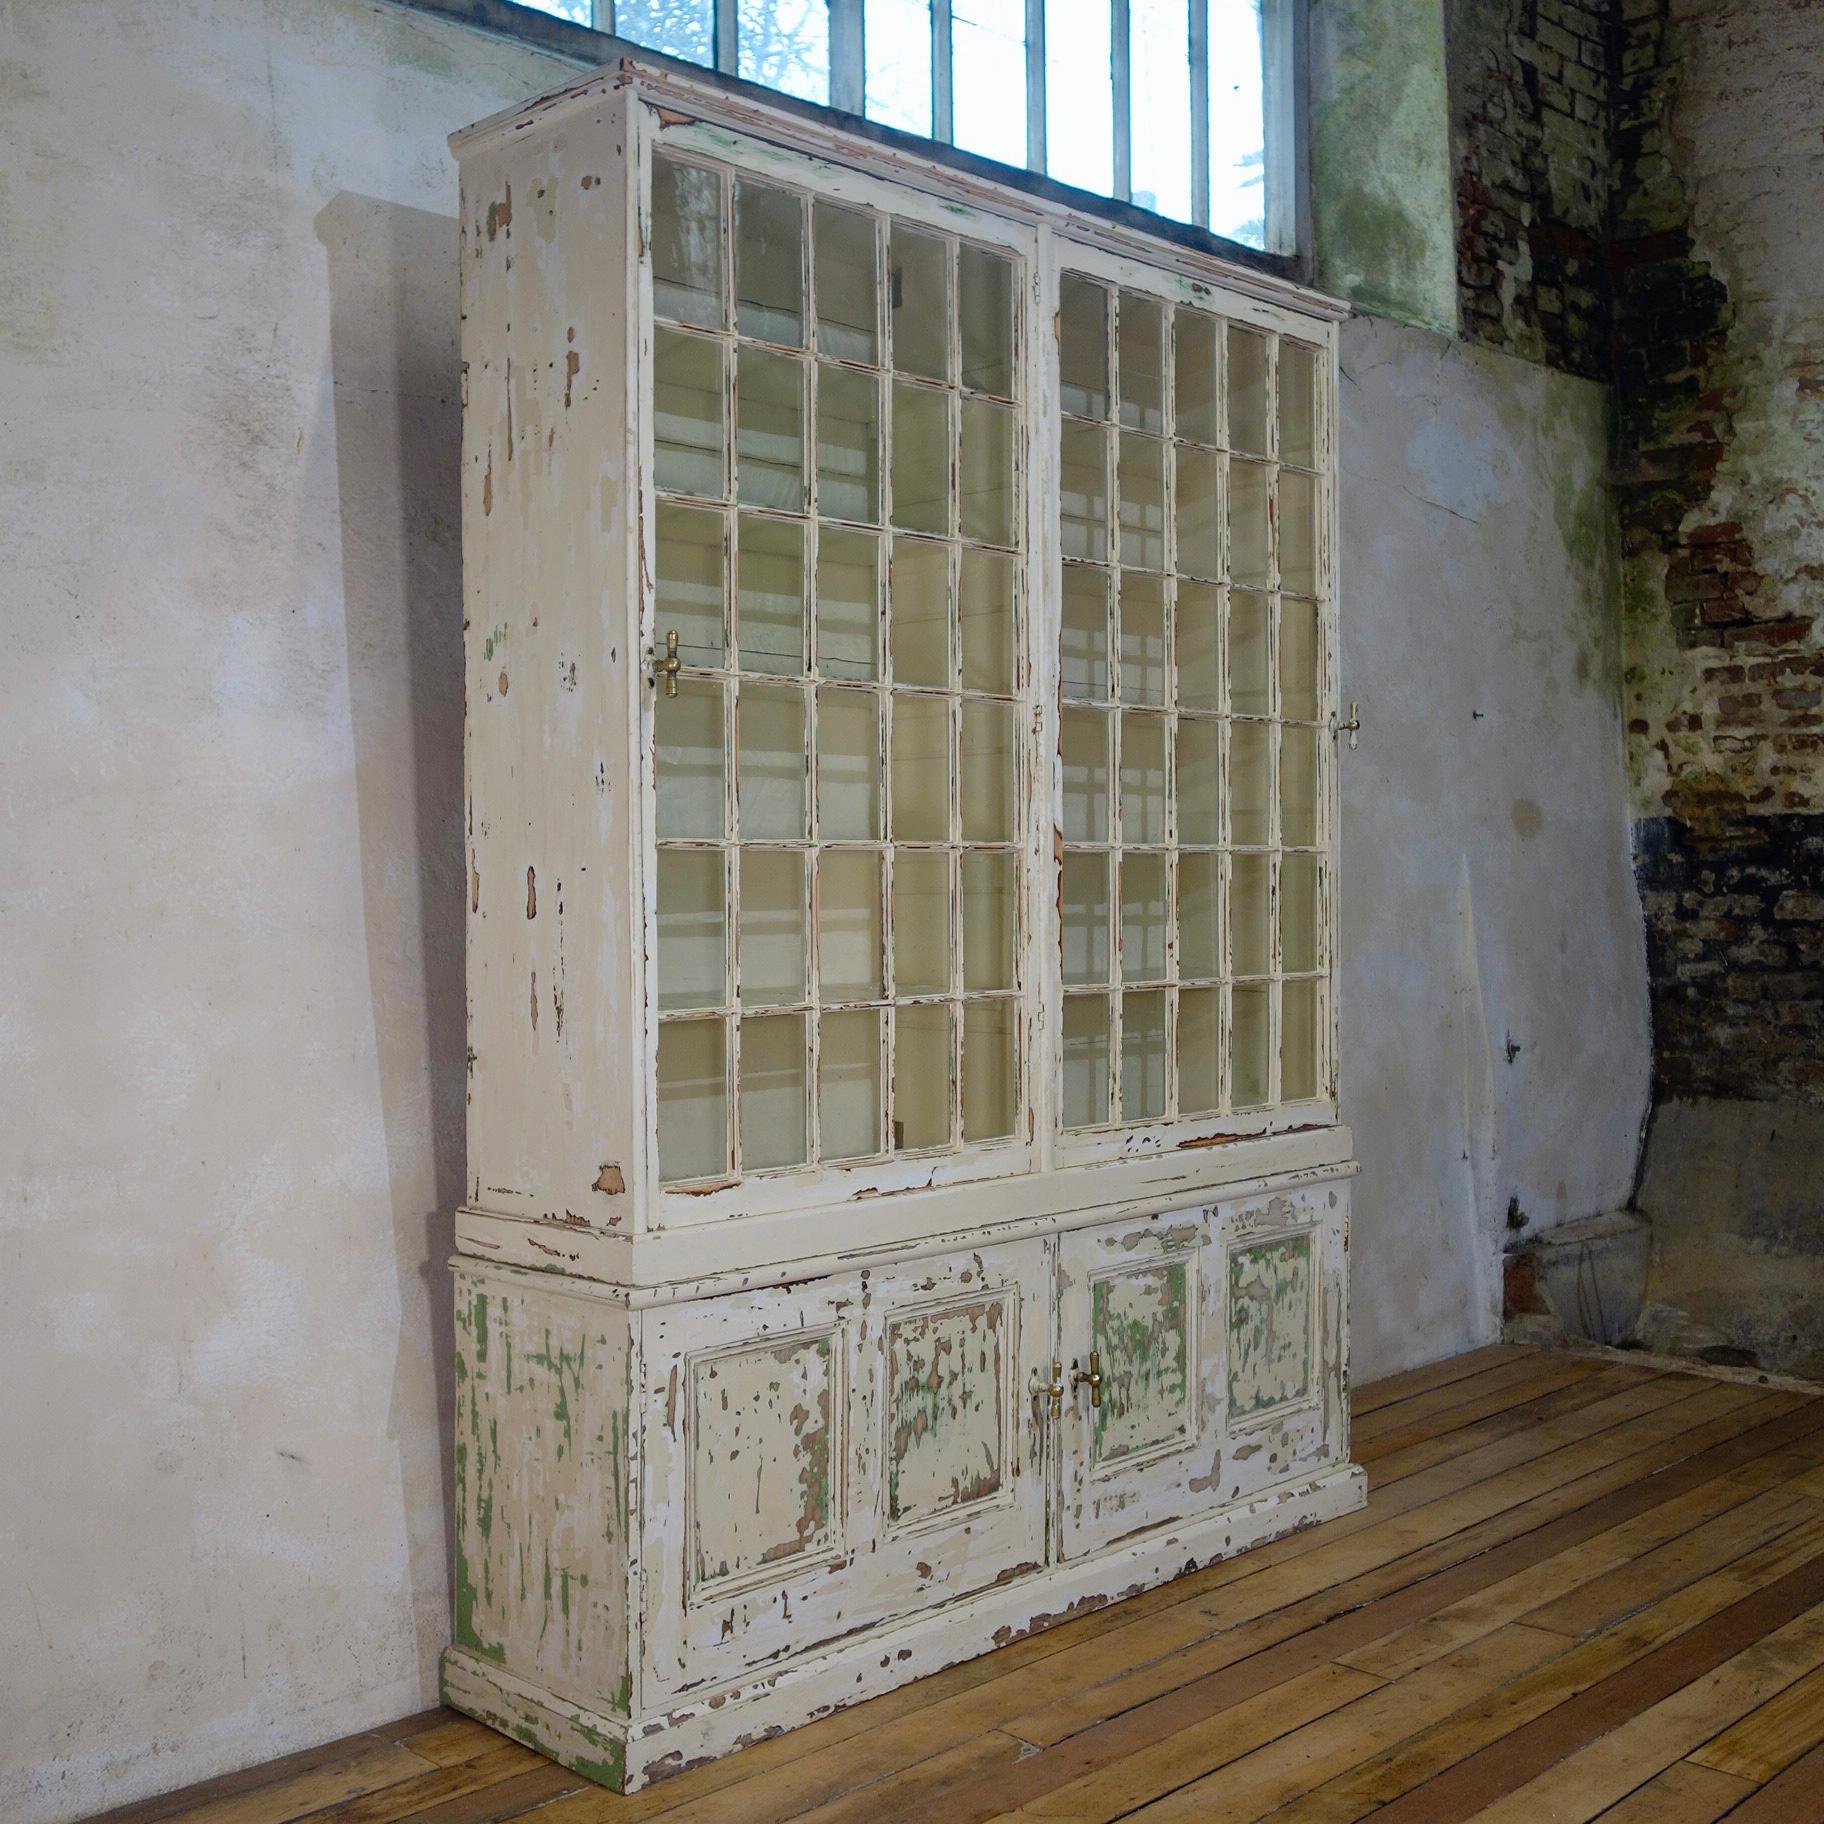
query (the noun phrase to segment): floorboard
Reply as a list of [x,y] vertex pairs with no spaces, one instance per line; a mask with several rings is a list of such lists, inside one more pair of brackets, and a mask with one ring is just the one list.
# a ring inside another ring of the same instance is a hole
[[108,1814],[102,1824],[632,1824],[988,1824],[1014,1818],[1057,1824],[1326,1824],[1560,1820],[1568,1824],[1755,1824],[1824,1819],[1824,1400],[1686,1373],[1495,1345],[1361,1387],[1355,1394],[1356,1452],[1370,1474],[1370,1504],[1355,1515],[1272,1544],[621,1800],[465,1718],[436,1710]]

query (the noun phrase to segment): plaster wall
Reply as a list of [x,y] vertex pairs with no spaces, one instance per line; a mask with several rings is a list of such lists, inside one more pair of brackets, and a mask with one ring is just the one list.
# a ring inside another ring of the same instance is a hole
[[[449,1216],[461,1193],[463,1096],[455,189],[444,133],[563,78],[561,63],[374,0],[17,0],[1,8],[0,527],[8,713],[0,728],[0,1518],[0,1813],[16,1824],[50,1824],[372,1724],[429,1703],[448,1620]],[[1345,334],[1345,693],[1362,699],[1366,735],[1346,764],[1345,1105],[1367,1163],[1355,1215],[1357,1373],[1368,1377],[1495,1335],[1498,1227],[1510,1196],[1542,1222],[1596,1211],[1626,1193],[1647,1060],[1636,919],[1627,875],[1597,391],[1500,356],[1366,319]]]

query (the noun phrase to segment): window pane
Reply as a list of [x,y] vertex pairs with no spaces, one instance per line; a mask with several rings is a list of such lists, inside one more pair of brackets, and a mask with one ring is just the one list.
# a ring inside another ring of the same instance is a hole
[[1108,294],[1102,286],[1073,274],[1064,274],[1060,282],[1059,351],[1062,411],[1096,419],[1106,418],[1109,410]]
[[1014,414],[1010,408],[967,396],[961,401],[962,419],[960,500],[963,537],[993,545],[1010,546],[1014,541],[1014,487],[1012,457],[1014,438]]
[[820,1022],[819,1094],[820,1153],[824,1160],[836,1160],[872,1156],[880,1151],[881,1107],[880,1013],[860,1010],[822,1015]]
[[1014,803],[1017,762],[1014,706],[1003,702],[965,699],[962,708],[962,839],[973,842],[1008,842],[1014,838]]
[[616,34],[633,42],[691,62],[707,66],[713,62],[713,0],[615,0],[614,27]]
[[1131,710],[1122,716],[1120,784],[1122,842],[1130,844],[1158,844],[1167,840],[1166,724],[1164,716]]
[[1220,858],[1213,853],[1197,852],[1182,855],[1179,864],[1179,975],[1181,980],[1213,980],[1220,974],[1221,901],[1220,888]]
[[803,204],[798,194],[737,178],[734,199],[737,327],[741,335],[799,347],[803,341]]
[[1238,589],[1231,594],[1229,635],[1230,711],[1236,716],[1263,716],[1270,713],[1270,679],[1268,665],[1269,597]]
[[1099,700],[1107,698],[1110,686],[1108,611],[1109,572],[1078,564],[1065,565],[1062,592],[1061,660],[1063,693],[1068,698]]
[[725,891],[722,850],[659,850],[658,855],[657,898],[659,1007],[664,1011],[721,1005],[725,995]]
[[879,699],[874,692],[825,687],[818,695],[817,761],[820,838],[825,841],[843,839],[870,840],[881,836]]
[[1011,260],[977,246],[963,245],[959,259],[962,386],[1008,398],[1013,394],[1013,283]]
[[674,698],[661,690],[656,698],[656,817],[658,838],[718,838],[723,834],[725,814],[725,769],[722,690],[719,684],[682,680]]
[[1061,430],[1061,548],[1063,557],[1102,562],[1108,557],[1108,436],[1097,426],[1066,423]]
[[819,533],[817,568],[817,645],[819,670],[827,676],[871,680],[878,675],[879,616],[877,582],[880,542],[875,537],[827,528]]
[[1218,458],[1212,453],[1181,444],[1176,451],[1175,494],[1178,571],[1182,574],[1213,579],[1219,575]]
[[1318,966],[1318,860],[1314,854],[1286,854],[1281,859],[1280,918],[1282,968],[1288,972],[1314,971]]
[[803,527],[798,523],[742,514],[739,519],[737,628],[738,664],[742,670],[796,675],[804,670],[804,602]]
[[1110,904],[1107,856],[1102,852],[1067,853],[1063,860],[1061,884],[1062,963],[1063,979],[1067,985],[1090,985],[1108,982],[1110,954]]
[[1121,425],[1156,433],[1163,430],[1164,366],[1163,310],[1158,301],[1143,294],[1123,291],[1119,296],[1117,310],[1117,368]]
[[1269,1008],[1270,988],[1268,984],[1238,985],[1233,990],[1233,1104],[1238,1109],[1263,1105],[1269,1098],[1270,1023]]
[[1061,745],[1064,837],[1067,842],[1102,842],[1108,837],[1109,795],[1108,715],[1100,711],[1068,708],[1061,714]]
[[1216,721],[1184,718],[1178,722],[1176,742],[1178,841],[1193,845],[1217,845],[1220,841],[1219,725]]
[[1125,565],[1151,569],[1162,569],[1165,559],[1164,518],[1164,445],[1159,440],[1133,433],[1122,433],[1119,443],[1119,487],[1120,561]]
[[1269,826],[1271,725],[1263,722],[1236,722],[1231,725],[1230,743],[1231,765],[1231,842],[1244,846],[1265,846],[1270,840]]
[[950,699],[899,693],[893,698],[892,766],[893,836],[900,841],[946,841],[949,837],[951,740]]
[[894,988],[898,997],[949,993],[951,984],[950,891],[950,861],[947,853],[915,850],[897,850],[894,859]]
[[952,0],[953,142],[959,148],[1021,168],[1026,164],[1026,106],[1024,9],[1005,0]]
[[828,0],[737,0],[738,74],[744,78],[820,104],[828,102]]
[[864,36],[865,59],[865,111],[868,118],[910,133],[928,137],[932,130],[932,54],[929,0],[866,0]]
[[1017,1011],[1015,1002],[1005,1000],[967,1004],[964,1013],[963,1095],[963,1138],[971,1143],[1009,1137],[1015,1129],[1017,1080],[1015,1054]]
[[1262,51],[1261,0],[1208,0],[1210,146],[1210,226],[1213,232],[1257,248],[1265,246],[1264,64]]
[[1181,991],[1178,1004],[1178,1108],[1181,1115],[1189,1116],[1213,1112],[1220,1107],[1220,989]]
[[949,556],[946,546],[929,540],[900,537],[893,540],[889,584],[891,654],[896,684],[947,688],[951,681],[950,645]]
[[803,512],[806,502],[803,410],[804,362],[744,345],[739,351],[737,367],[737,461],[741,504]]
[[893,388],[892,467],[892,521],[896,527],[939,534],[950,532],[951,431],[949,414],[950,394],[927,387],[898,382]]
[[1280,1097],[1283,1102],[1307,1099],[1317,1096],[1318,1026],[1318,984],[1312,980],[1285,982],[1282,986],[1281,1013],[1281,1070]]
[[1097,1126],[1108,1121],[1110,1064],[1108,999],[1101,995],[1073,995],[1065,998],[1062,1029],[1062,1117],[1066,1128]]
[[871,523],[879,521],[880,469],[880,388],[877,376],[822,363],[818,369],[818,511],[821,516]]
[[1311,727],[1282,727],[1280,739],[1280,840],[1288,846],[1311,847],[1317,842],[1317,731]]
[[1212,586],[1179,579],[1177,590],[1175,621],[1175,658],[1180,709],[1215,711],[1220,707],[1219,644],[1220,625],[1217,591]]
[[742,837],[747,840],[801,840],[805,833],[805,788],[806,762],[803,694],[798,689],[747,685],[741,689],[737,706],[739,745],[738,807]]
[[1159,981],[1166,976],[1166,936],[1169,906],[1167,857],[1162,854],[1126,854],[1121,861],[1121,978],[1127,982]]
[[1121,1114],[1124,1121],[1154,1120],[1164,1114],[1166,1106],[1166,994],[1162,991],[1127,992],[1122,998],[1122,1071]]
[[1311,476],[1294,470],[1281,469],[1278,480],[1278,550],[1281,588],[1291,593],[1304,596],[1316,594],[1318,529],[1316,480]]
[[1047,173],[1062,182],[1104,195],[1113,189],[1113,148],[1111,10],[1107,0],[1046,0]]
[[1219,441],[1218,384],[1220,333],[1216,319],[1202,312],[1181,307],[1174,312],[1174,397],[1176,435],[1207,445]]
[[962,856],[961,877],[964,942],[964,990],[971,993],[1011,990],[1014,986],[1017,905],[1015,860],[1008,851],[972,851]]
[[726,497],[725,398],[722,345],[717,341],[659,327],[654,339],[654,454],[656,486],[661,490],[713,499]]
[[1232,859],[1230,926],[1230,950],[1233,974],[1239,977],[1266,975],[1270,969],[1270,857],[1264,854],[1237,853]]
[[1134,203],[1176,220],[1189,221],[1191,214],[1190,74],[1188,59],[1188,16],[1186,0],[1130,0],[1130,60],[1132,91],[1134,97],[1131,198]]
[[878,999],[884,991],[880,857],[876,851],[825,850],[818,859],[818,960],[821,1000],[828,1002]]
[[1271,584],[1270,545],[1269,470],[1264,464],[1232,460],[1229,471],[1230,573],[1235,584],[1264,588]]
[[657,1071],[658,1139],[661,1179],[667,1182],[714,1175],[729,1170],[727,1091],[724,1028],[721,1020],[667,1021],[660,1026]]
[[954,1068],[952,1013],[949,1005],[918,1005],[898,1007],[895,1016],[893,1087],[895,1150],[918,1150],[949,1145],[951,1138],[951,1109]]
[[1227,341],[1228,420],[1229,448],[1261,456],[1267,453],[1268,394],[1267,389],[1267,339],[1256,332],[1230,326]]
[[807,994],[807,895],[804,854],[798,851],[742,849],[740,859],[739,984],[741,1002],[746,1006],[787,1005],[803,1002]]
[[965,548],[961,560],[960,625],[962,652],[962,688],[1010,695],[1014,687],[1015,669],[1014,567],[1011,557],[992,552]]
[[898,371],[936,380],[949,379],[949,310],[947,245],[941,240],[895,222],[890,239],[891,290],[890,294],[893,362]]
[[1282,714],[1289,720],[1316,721],[1318,717],[1318,661],[1319,611],[1316,603],[1289,599],[1282,600],[1280,612],[1279,670]]
[[652,265],[655,314],[682,322],[710,327],[722,325],[721,182],[716,172],[679,163],[661,155],[655,159],[652,184]]
[[795,1014],[743,1019],[741,1029],[739,1117],[742,1167],[749,1170],[801,1165],[807,1159],[807,1064],[804,1016]]
[[1279,382],[1280,420],[1280,454],[1283,461],[1306,467],[1316,467],[1315,391],[1316,351],[1305,345],[1282,339],[1280,347]]
[[817,344],[820,352],[846,360],[875,363],[879,353],[878,305],[879,297],[877,233],[875,219],[867,213],[820,200],[814,204],[815,294],[818,321]]
[[1120,697],[1126,703],[1161,705],[1165,703],[1167,671],[1165,579],[1147,572],[1122,571],[1119,578]]
[[719,512],[694,510],[660,503],[656,516],[657,532],[655,608],[659,645],[673,630],[679,634],[679,655],[686,665],[721,666],[724,661],[724,520]]

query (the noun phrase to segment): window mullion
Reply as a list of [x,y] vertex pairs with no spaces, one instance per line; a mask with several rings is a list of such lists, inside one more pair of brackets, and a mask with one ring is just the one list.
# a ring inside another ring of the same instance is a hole
[[1111,0],[1111,66],[1113,97],[1113,178],[1112,193],[1117,200],[1131,200],[1132,166],[1132,110],[1129,0]]
[[931,0],[932,50],[932,85],[933,137],[940,143],[953,143],[954,133],[953,100],[953,62],[950,0]]
[[1192,219],[1195,225],[1207,228],[1210,224],[1210,81],[1208,27],[1208,0],[1188,0],[1188,36],[1187,53],[1189,61],[1191,125],[1190,140]]
[[718,72],[729,75],[738,74],[738,33],[737,0],[715,0],[714,25],[714,48],[715,66]]
[[865,91],[865,49],[863,0],[829,0],[830,106],[859,116],[864,111]]
[[1047,125],[1045,39],[1045,0],[1026,0],[1026,34],[1025,39],[1027,114],[1027,142],[1026,165],[1030,171],[1042,173],[1047,165]]

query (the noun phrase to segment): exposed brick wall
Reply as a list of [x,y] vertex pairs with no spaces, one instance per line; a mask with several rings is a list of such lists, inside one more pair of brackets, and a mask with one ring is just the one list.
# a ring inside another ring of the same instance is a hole
[[1447,0],[1458,233],[1459,306],[1463,334],[1492,347],[1588,377],[1605,377],[1608,366],[1605,237],[1610,185],[1609,114],[1614,42],[1608,0]]

